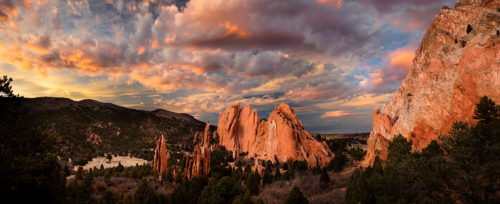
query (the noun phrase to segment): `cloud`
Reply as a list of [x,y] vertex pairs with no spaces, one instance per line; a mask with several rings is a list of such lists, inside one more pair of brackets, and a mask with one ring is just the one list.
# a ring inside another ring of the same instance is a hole
[[376,89],[379,90],[376,92],[382,92],[393,91],[395,85],[397,85],[405,78],[411,67],[413,59],[415,55],[415,48],[410,43],[409,45],[394,50],[390,52],[385,56],[383,64],[380,68],[374,68],[372,72],[368,74],[368,77],[358,76],[362,79],[359,83],[360,87]]
[[[358,100],[349,108],[370,106],[375,98],[395,90],[408,71],[415,46],[411,42],[419,41],[424,29],[429,25],[435,12],[442,6],[444,1],[374,0],[349,1],[337,0],[278,0],[274,1],[260,0],[247,1],[239,0],[157,0],[153,1],[129,0],[98,1],[92,0],[26,1],[0,0],[0,60],[23,71],[33,71],[43,78],[64,77],[79,79],[84,77],[88,86],[71,86],[66,83],[49,83],[58,85],[45,86],[40,83],[32,83],[40,94],[79,97],[95,97],[141,108],[161,107],[195,114],[201,117],[216,117],[214,113],[235,102],[256,104],[265,110],[271,110],[277,103],[286,102],[319,118],[324,112],[349,101]],[[136,86],[134,90],[158,94],[149,101],[121,95],[131,86]],[[42,79],[26,74],[22,80],[26,83]],[[94,81],[109,81],[113,86],[93,84]],[[26,96],[39,96],[25,87]],[[348,109],[349,113],[356,113],[360,110]],[[321,108],[313,108],[319,104],[324,104]]]
[[319,117],[324,118],[334,118],[339,117],[350,116],[355,115],[355,114],[348,112],[346,112],[341,110],[337,110],[335,111],[331,111],[327,112]]
[[370,5],[374,7],[380,14],[385,15],[393,19],[394,25],[398,26],[406,30],[420,30],[425,31],[428,27],[434,18],[434,16],[439,10],[443,5],[451,6],[457,0],[420,0],[416,1],[412,0],[362,0],[361,3]]
[[329,3],[334,6],[338,8],[341,8],[342,6],[343,0],[317,0],[317,2],[325,4],[323,3]]

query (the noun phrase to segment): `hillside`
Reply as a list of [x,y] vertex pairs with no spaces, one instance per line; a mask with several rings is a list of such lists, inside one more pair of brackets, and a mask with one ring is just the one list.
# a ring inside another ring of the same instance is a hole
[[5,101],[7,114],[12,114],[22,120],[29,121],[35,126],[56,136],[61,152],[58,154],[64,158],[71,158],[77,164],[82,164],[93,157],[107,153],[125,155],[129,154],[146,159],[151,161],[156,140],[164,134],[173,151],[182,148],[190,149],[195,131],[203,131],[204,123],[187,114],[170,112],[166,110],[159,109],[152,111],[136,110],[88,99],[79,101],[63,98],[43,97],[41,98],[24,98],[12,101]]

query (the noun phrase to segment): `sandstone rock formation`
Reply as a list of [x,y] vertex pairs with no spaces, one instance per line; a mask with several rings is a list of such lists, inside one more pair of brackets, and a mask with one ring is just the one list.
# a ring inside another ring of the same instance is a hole
[[157,172],[161,179],[161,177],[162,173],[167,171],[168,167],[168,161],[170,158],[170,153],[166,151],[165,139],[162,134],[162,136],[158,141],[157,146],[155,150],[155,153],[153,162],[153,166],[154,168]]
[[321,143],[312,137],[310,133],[304,130],[301,121],[297,119],[294,109],[283,103],[282,103],[271,113],[267,121],[265,120],[260,121],[257,110],[251,108],[249,104],[241,108],[239,104],[228,107],[224,112],[219,115],[218,131],[219,137],[219,145],[223,146],[228,150],[233,152],[233,157],[237,158],[240,152],[248,152],[249,156],[258,159],[283,162],[299,160],[306,160],[311,167],[318,166],[324,166],[333,158],[333,154],[325,143]]
[[203,137],[203,139],[200,144],[195,145],[193,152],[192,158],[186,157],[185,176],[189,179],[195,176],[207,176],[210,172],[210,126],[209,121],[207,121]]
[[386,159],[388,143],[396,135],[401,134],[408,139],[413,141],[413,146],[416,151],[425,147],[440,134],[446,134],[451,128],[453,121],[467,121],[471,123],[475,105],[484,94],[496,101],[500,101],[500,14],[497,10],[500,6],[500,1],[488,0],[461,0],[452,8],[443,7],[436,16],[432,24],[425,35],[417,51],[410,71],[402,85],[394,94],[393,98],[380,109],[376,109],[373,114],[373,128],[368,141],[368,150],[363,165],[371,165],[377,155]]

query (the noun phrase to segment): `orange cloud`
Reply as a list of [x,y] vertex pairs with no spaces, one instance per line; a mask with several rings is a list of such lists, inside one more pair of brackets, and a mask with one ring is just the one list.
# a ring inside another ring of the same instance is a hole
[[319,117],[324,118],[333,118],[338,117],[351,116],[356,114],[348,112],[346,112],[341,110],[337,110],[335,111],[331,111],[327,112]]
[[364,78],[359,84],[361,86],[365,86],[371,84],[378,86],[386,83],[387,82],[392,83],[401,81],[407,74],[410,69],[411,69],[412,61],[415,55],[415,52],[413,46],[409,45],[404,47],[396,49],[388,54],[385,58],[384,62],[386,69],[376,69],[371,73],[370,73],[368,78]]
[[341,8],[343,6],[342,2],[343,4],[343,0],[317,0],[318,3],[329,3],[334,6],[336,6],[336,8]]
[[137,54],[139,55],[143,54],[146,50],[146,47],[144,46],[140,46],[138,49]]
[[413,49],[408,46],[405,47],[397,49],[390,53],[388,57],[390,61],[389,65],[392,68],[396,67],[400,67],[404,68],[408,70],[411,68],[412,63],[412,59],[413,59],[415,55],[415,50]]
[[234,36],[238,38],[245,38],[249,36],[248,32],[247,32],[243,29],[238,26],[238,25],[230,23],[231,22],[226,21],[224,24],[224,29],[225,27],[226,31],[225,35],[228,36]]
[[332,95],[333,91],[329,89],[319,89],[315,87],[309,86],[311,85],[307,85],[303,88],[296,88],[287,92],[287,95],[292,97],[295,101],[296,101],[319,100],[324,99]]
[[0,2],[0,20],[4,21],[5,20],[9,20],[18,15],[18,12],[14,6],[11,2],[7,1],[8,2]]
[[173,37],[167,37],[169,36],[165,37],[164,42],[168,44],[169,43],[171,43],[175,41],[176,39],[176,35],[171,36]]
[[382,77],[383,77],[383,75],[382,70],[378,69],[376,70],[375,71],[375,72],[369,74],[369,75],[371,79],[371,83],[375,85],[379,85],[384,81]]

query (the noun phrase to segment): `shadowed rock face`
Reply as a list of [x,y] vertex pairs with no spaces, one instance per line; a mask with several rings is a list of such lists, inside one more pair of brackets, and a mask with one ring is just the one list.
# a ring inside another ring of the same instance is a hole
[[408,139],[413,141],[413,149],[418,150],[424,148],[441,134],[446,134],[451,128],[454,121],[462,121],[473,122],[473,114],[475,105],[484,94],[496,101],[500,101],[500,14],[497,10],[500,6],[500,1],[488,0],[463,0],[456,3],[455,8],[442,8],[436,16],[431,26],[425,35],[416,53],[410,72],[400,87],[394,94],[393,98],[380,109],[375,110],[373,116],[373,129],[368,140],[368,150],[363,165],[371,165],[378,154],[384,160],[387,156],[388,143],[396,135],[401,134]]
[[195,145],[192,158],[186,157],[186,161],[185,176],[189,179],[195,176],[207,176],[210,172],[210,126],[209,121],[207,121],[203,137],[202,143]]
[[219,144],[228,150],[233,152],[235,159],[241,152],[248,152],[248,155],[257,159],[283,162],[299,160],[303,160],[307,161],[310,167],[318,166],[324,166],[329,162],[333,155],[325,143],[321,143],[314,139],[303,127],[301,121],[297,119],[294,109],[283,103],[282,103],[271,113],[267,121],[265,120],[259,121],[258,111],[251,108],[249,104],[241,108],[239,104],[228,107],[224,112],[219,115],[218,131],[219,137]]
[[161,177],[162,173],[167,171],[168,167],[168,161],[170,157],[170,153],[166,151],[165,138],[162,136],[158,141],[156,149],[153,163],[154,168],[157,172],[161,179]]

